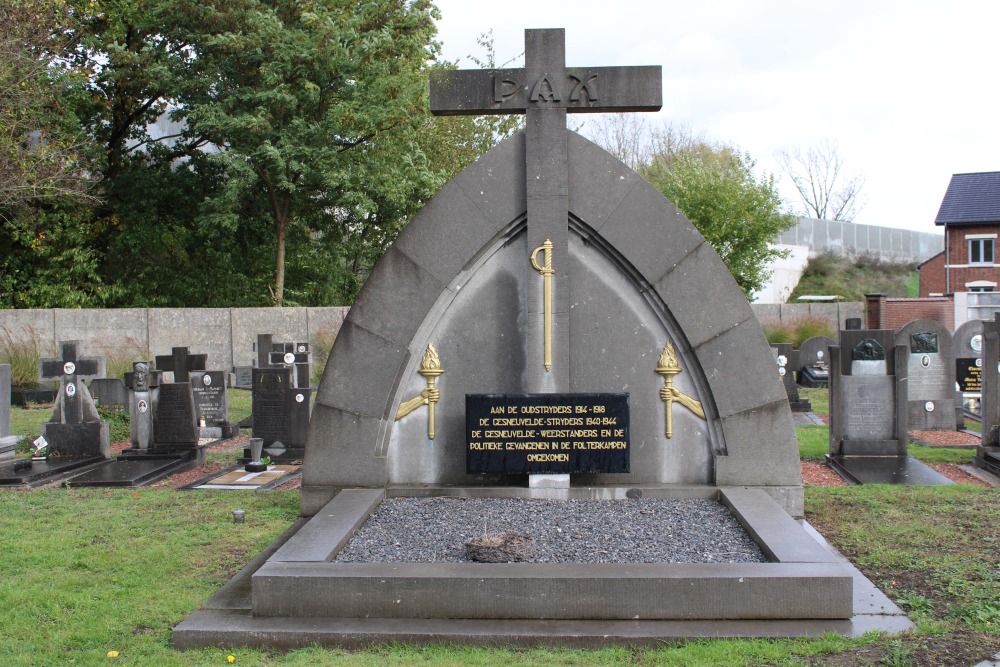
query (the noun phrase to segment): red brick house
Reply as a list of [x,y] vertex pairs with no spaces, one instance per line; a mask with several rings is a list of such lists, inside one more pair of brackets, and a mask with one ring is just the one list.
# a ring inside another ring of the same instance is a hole
[[1000,260],[997,256],[997,241],[1000,230],[1000,172],[953,174],[934,223],[945,228],[945,249],[918,266],[921,297],[935,297],[967,292],[997,292],[1000,281]]

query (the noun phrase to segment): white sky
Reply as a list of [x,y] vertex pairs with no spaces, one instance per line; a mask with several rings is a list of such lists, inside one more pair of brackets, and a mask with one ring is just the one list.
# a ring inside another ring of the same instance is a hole
[[[1000,170],[1000,134],[996,131],[1000,102],[1000,63],[995,46],[1000,39],[1000,2],[989,0],[908,1],[850,0],[815,2],[808,0],[613,0],[501,0],[495,1],[435,0],[443,18],[438,23],[444,58],[475,68],[466,55],[484,55],[475,38],[492,28],[498,62],[521,55],[525,28],[565,28],[568,66],[662,65],[664,110],[649,117],[656,124],[671,122],[711,139],[739,146],[757,160],[759,170],[782,175],[773,155],[782,148],[814,146],[832,139],[848,170],[864,177],[867,203],[855,222],[938,232],[933,222],[952,173]],[[798,208],[799,201],[790,181],[782,177],[782,194]]]

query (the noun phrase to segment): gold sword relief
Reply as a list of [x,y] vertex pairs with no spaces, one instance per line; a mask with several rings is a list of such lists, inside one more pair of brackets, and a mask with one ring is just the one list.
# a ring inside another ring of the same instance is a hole
[[[547,372],[551,369],[552,363],[552,277],[555,273],[552,259],[553,243],[547,238],[544,243],[532,251],[530,258],[533,268],[543,276],[544,284],[544,365]],[[544,252],[543,264],[539,265],[537,261],[538,252]]]
[[435,415],[435,407],[440,398],[440,391],[436,387],[437,378],[444,373],[437,352],[432,344],[428,344],[426,351],[422,358],[421,365],[417,372],[426,379],[426,388],[417,396],[400,404],[395,417],[397,421],[401,419],[423,405],[428,405],[428,438],[433,440],[436,434]]
[[660,390],[660,396],[665,404],[665,434],[668,439],[673,436],[673,425],[672,406],[675,401],[687,408],[701,419],[705,419],[705,414],[701,402],[684,394],[673,386],[673,377],[683,371],[678,364],[677,354],[672,343],[668,339],[659,359],[656,372],[664,378],[664,385]]

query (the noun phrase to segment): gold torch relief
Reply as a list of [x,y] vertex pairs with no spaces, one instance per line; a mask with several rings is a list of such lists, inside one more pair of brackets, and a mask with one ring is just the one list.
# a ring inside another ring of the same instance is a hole
[[675,401],[686,407],[701,419],[705,419],[705,414],[701,402],[694,399],[682,393],[673,386],[673,377],[683,371],[679,366],[676,352],[672,343],[668,339],[659,359],[656,372],[664,378],[664,385],[660,390],[660,396],[665,404],[665,436],[672,439],[673,431],[672,406]]
[[440,392],[436,387],[436,378],[444,373],[437,353],[433,345],[429,343],[421,361],[421,365],[417,372],[426,379],[426,388],[416,397],[401,404],[396,413],[395,420],[401,419],[423,405],[428,405],[428,438],[434,440],[436,431],[435,420],[435,406],[440,397]]

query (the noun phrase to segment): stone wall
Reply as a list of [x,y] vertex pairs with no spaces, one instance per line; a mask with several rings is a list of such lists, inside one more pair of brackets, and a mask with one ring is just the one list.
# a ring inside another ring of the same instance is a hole
[[[87,353],[104,355],[127,354],[150,357],[169,354],[173,346],[188,346],[192,352],[209,354],[209,370],[229,370],[234,365],[250,365],[254,359],[253,346],[258,333],[273,333],[275,341],[307,341],[315,345],[324,337],[336,335],[350,307],[285,308],[177,309],[34,309],[0,310],[0,335],[9,335],[15,340],[25,340],[37,335],[45,354],[54,353],[60,340],[83,340]],[[835,329],[842,328],[847,317],[864,317],[864,305],[860,303],[824,303],[754,304],[750,305],[759,322],[792,321],[804,316],[827,318]]]
[[752,303],[751,307],[758,321],[762,324],[770,322],[793,322],[803,317],[816,317],[828,320],[835,331],[845,327],[846,318],[864,318],[864,304],[859,302],[840,302],[838,303],[803,303],[781,304],[764,304]]
[[307,341],[315,345],[323,339],[336,335],[348,311],[348,307],[294,308],[243,308],[199,309],[195,308],[117,309],[44,309],[0,310],[0,335],[20,342],[36,337],[44,354],[54,353],[60,340],[83,340],[86,353],[109,356],[124,356],[150,359],[156,355],[168,355],[174,346],[188,346],[193,353],[207,353],[209,370],[230,370],[233,365],[250,365],[254,359],[253,344],[260,333],[272,333],[275,341]]

